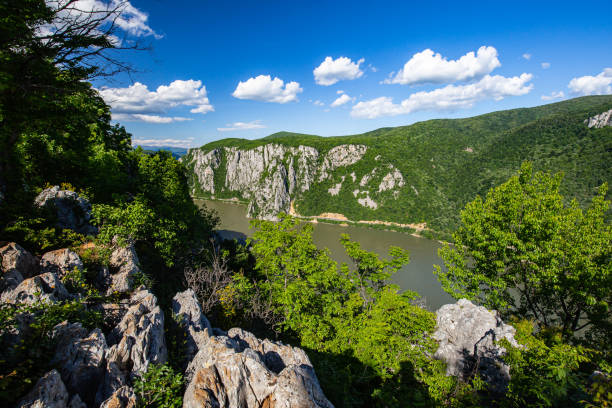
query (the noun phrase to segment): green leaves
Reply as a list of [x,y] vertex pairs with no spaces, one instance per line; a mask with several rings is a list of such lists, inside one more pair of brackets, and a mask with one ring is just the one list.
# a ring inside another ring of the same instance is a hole
[[182,407],[184,381],[181,372],[175,372],[168,364],[162,365],[150,365],[145,373],[135,379],[134,384],[134,390],[138,399],[138,407],[173,408],[177,408]]
[[610,203],[605,200],[607,185],[602,185],[588,208],[583,211],[574,200],[566,207],[559,192],[562,176],[533,171],[530,163],[524,163],[519,173],[500,186],[489,191],[484,201],[478,197],[461,212],[462,225],[454,235],[455,247],[445,245],[439,252],[448,270],[443,272],[438,265],[435,270],[445,290],[456,298],[465,297],[506,313],[534,319],[542,326],[560,326],[566,338],[571,337],[580,328],[599,324],[609,317],[608,307],[612,301],[612,226],[604,220]]

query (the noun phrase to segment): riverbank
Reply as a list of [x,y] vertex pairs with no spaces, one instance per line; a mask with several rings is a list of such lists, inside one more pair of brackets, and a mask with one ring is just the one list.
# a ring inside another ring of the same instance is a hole
[[[436,241],[441,244],[452,243],[452,237],[449,233],[430,229],[425,222],[421,223],[411,223],[405,224],[388,221],[376,220],[350,220],[344,215],[340,213],[325,212],[314,216],[305,216],[298,213],[295,208],[295,202],[293,199],[290,204],[288,215],[310,223],[321,223],[333,225],[337,225],[343,227],[354,226],[362,228],[386,231],[392,231],[411,235],[417,238],[423,238]],[[238,197],[224,198],[217,198],[213,196],[207,197],[200,197],[192,196],[192,200],[199,200],[215,202],[220,202],[248,206],[248,201],[239,199]]]

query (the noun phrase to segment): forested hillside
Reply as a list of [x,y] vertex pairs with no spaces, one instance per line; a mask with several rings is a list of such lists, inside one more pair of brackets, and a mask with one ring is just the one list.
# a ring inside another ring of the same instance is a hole
[[[495,112],[467,119],[432,120],[395,128],[384,128],[358,135],[327,137],[281,132],[258,140],[226,139],[210,143],[198,149],[192,149],[184,159],[191,171],[190,178],[192,193],[197,196],[223,198],[239,197],[247,201],[257,196],[257,191],[236,190],[226,181],[228,149],[244,152],[269,145],[298,148],[303,145],[317,150],[314,168],[316,172],[330,150],[341,145],[366,145],[367,151],[352,163],[338,166],[326,177],[315,177],[308,187],[288,194],[300,215],[311,216],[327,212],[343,214],[351,220],[382,220],[403,223],[427,222],[428,228],[439,231],[451,231],[458,225],[459,211],[466,203],[504,181],[519,168],[522,161],[532,160],[535,169],[565,173],[561,190],[567,199],[576,198],[583,205],[595,194],[594,188],[612,179],[612,127],[589,128],[585,120],[612,108],[612,96],[589,96],[537,107]],[[195,150],[205,153],[219,151],[218,166],[210,167],[214,175],[214,193],[204,188],[195,173],[204,171],[205,166],[196,170]],[[402,175],[388,191],[378,186],[386,174],[393,173],[396,168]],[[293,155],[296,162],[301,153],[281,152],[285,173],[290,174],[289,163]],[[264,158],[262,180],[272,181],[269,176],[278,169],[269,167],[270,158]],[[253,210],[252,216],[269,215]],[[299,173],[299,164],[293,164],[295,173]],[[362,178],[369,174],[365,184]]]

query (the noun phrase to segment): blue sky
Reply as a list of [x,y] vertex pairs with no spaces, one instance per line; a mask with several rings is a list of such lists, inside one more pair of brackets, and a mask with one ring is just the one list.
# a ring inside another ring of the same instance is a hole
[[398,126],[435,118],[466,117],[497,110],[538,105],[586,94],[612,93],[612,25],[609,21],[610,1],[457,2],[261,1],[200,1],[132,0],[125,27],[128,37],[140,37],[152,46],[151,51],[123,54],[140,72],[94,84],[113,109],[113,116],[141,143],[195,147],[224,137],[257,138],[282,130],[327,136],[359,133],[385,126]]

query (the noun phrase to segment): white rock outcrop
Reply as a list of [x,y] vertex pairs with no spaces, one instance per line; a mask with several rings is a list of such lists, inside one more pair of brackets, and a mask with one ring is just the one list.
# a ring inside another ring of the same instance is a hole
[[490,311],[481,306],[477,306],[467,299],[462,299],[454,304],[448,304],[441,307],[437,312],[437,328],[432,337],[439,342],[439,347],[433,357],[445,361],[447,365],[447,374],[462,377],[466,376],[474,369],[474,365],[478,363],[478,370],[488,384],[490,384],[493,390],[500,392],[504,391],[510,378],[510,370],[503,360],[505,349],[495,343],[505,337],[513,346],[518,347],[518,343],[514,339],[515,329],[510,325],[504,323],[495,311]]
[[202,314],[193,292],[188,291],[177,294],[174,299],[173,308],[183,323],[189,343],[195,344],[198,351],[187,368],[186,377],[188,383],[183,402],[183,408],[229,407],[320,407],[331,408],[332,405],[323,394],[309,359],[303,350],[272,341],[259,339],[249,332],[235,328],[223,333],[218,330],[211,330],[209,323]]
[[57,219],[57,227],[65,229],[70,229],[85,235],[97,235],[98,229],[90,224],[92,207],[89,201],[73,191],[69,190],[61,190],[59,186],[55,186],[44,190],[35,198],[34,205],[43,208],[47,208],[55,212]]
[[608,126],[612,126],[612,109],[589,118],[585,120],[585,124],[590,128],[602,128]]

